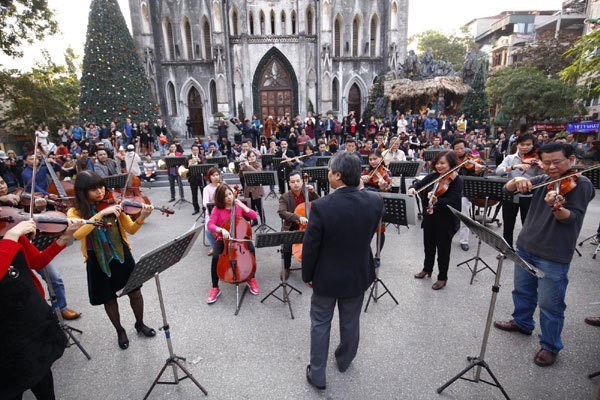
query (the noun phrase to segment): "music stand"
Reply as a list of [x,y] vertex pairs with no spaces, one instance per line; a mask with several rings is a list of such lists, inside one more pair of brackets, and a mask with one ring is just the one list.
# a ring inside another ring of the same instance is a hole
[[273,167],[273,159],[274,155],[272,154],[262,154],[261,157],[261,161],[263,169],[264,170],[268,169],[269,166]]
[[[129,279],[124,288],[116,294],[120,297],[138,288],[145,282],[154,277],[157,288],[159,302],[162,316],[163,324],[161,328],[164,332],[169,352],[169,356],[143,399],[147,399],[154,388],[158,384],[172,384],[176,385],[183,380],[189,378],[206,396],[208,393],[189,371],[183,363],[186,359],[175,354],[172,346],[170,327],[168,322],[160,283],[159,274],[180,261],[188,254],[197,238],[201,228],[194,225],[191,229],[180,236],[153,250],[145,254],[137,261]],[[160,381],[161,376],[170,365],[173,371],[173,381]],[[177,367],[183,371],[184,376],[181,378],[178,377]]]
[[417,175],[420,167],[421,163],[417,162],[407,161],[393,161],[389,163],[388,168],[390,172],[393,177],[400,177],[401,180],[400,185],[400,193],[406,193],[405,177],[413,177]]
[[228,157],[226,156],[221,156],[217,157],[207,157],[204,162],[206,164],[217,164],[220,168],[224,168],[228,166]]
[[106,187],[113,189],[119,189],[124,188],[128,178],[128,174],[124,173],[126,174],[121,174],[106,176],[105,175],[104,180]]
[[[200,177],[200,181],[201,197],[202,195],[202,191],[205,185],[205,177],[211,167],[219,168],[217,164],[197,164],[189,166],[189,176],[188,180],[192,178]],[[196,219],[195,221],[197,221],[205,215],[204,207],[202,207],[202,211]]]
[[308,174],[310,178],[318,183],[320,189],[322,188],[327,195],[329,192],[328,167],[322,166],[320,167],[306,167],[302,168],[302,173]]
[[322,166],[328,167],[330,159],[333,157],[331,156],[318,156],[320,157],[316,157],[316,166],[319,167],[324,167]]
[[[168,156],[164,158],[166,166],[167,174],[169,174],[169,169],[173,167],[177,167],[181,165],[187,165],[187,161],[186,157],[172,156]],[[192,203],[188,201],[182,196],[172,206],[180,206],[185,203],[192,205]],[[180,193],[183,193],[183,185],[181,181],[179,176],[178,184],[181,188]]]
[[[263,185],[267,186],[275,185],[276,179],[276,175],[274,171],[244,171],[243,174],[244,179],[247,186],[258,186],[262,189]],[[261,224],[256,228],[256,232],[269,231],[278,232],[266,223],[266,216],[264,210],[264,206],[262,197],[260,197],[261,207]]]
[[[291,319],[294,319],[294,316],[289,295],[293,290],[299,293],[297,294],[302,294],[298,289],[287,283],[287,279],[285,278],[284,255],[283,256],[284,246],[291,246],[296,243],[302,243],[305,231],[287,231],[283,232],[267,233],[257,234],[255,248],[281,246],[280,250],[281,256],[281,283],[264,297],[261,301],[262,304],[268,297],[272,296],[283,303],[287,303],[290,311]],[[275,292],[281,287],[283,291],[283,296],[279,297]]]
[[[483,221],[484,225],[488,209],[488,204],[489,200],[493,200],[512,201],[512,195],[505,192],[503,189],[507,181],[506,179],[492,179],[479,177],[463,176],[463,196],[470,199],[481,198],[485,199],[483,215]],[[470,284],[472,284],[477,273],[481,272],[487,269],[494,273],[494,271],[480,256],[482,242],[482,238],[478,238],[477,252],[475,256],[456,265],[458,267],[464,264],[468,267],[471,272]],[[480,261],[485,266],[480,269],[477,268]],[[472,268],[470,264],[473,260],[475,263]]]
[[[82,345],[78,339],[74,336],[73,332],[80,334],[84,332],[67,324],[63,318],[60,309],[57,304],[57,297],[51,281],[50,276],[46,268],[42,268],[43,277],[47,285],[52,309],[58,321],[60,327],[68,338],[69,340],[67,346],[68,348],[75,344],[88,360],[91,360],[91,356]],[[50,236],[41,234],[37,234],[32,241],[33,245],[41,251],[45,249],[55,242],[58,238],[55,236]]]
[[429,162],[433,160],[438,153],[442,151],[443,150],[424,150],[423,153],[423,159],[425,162],[425,167],[427,170],[428,171],[430,170],[429,166]]
[[593,185],[596,189],[600,189],[600,169],[594,169],[581,174],[587,177],[593,184]]
[[[380,228],[377,229],[376,244],[376,252],[375,259],[381,266],[381,260],[380,256],[381,252],[381,225],[384,223],[391,223],[395,225],[404,225],[408,226],[407,210],[406,206],[408,202],[403,198],[397,194],[384,193],[378,192],[384,202],[384,215],[380,222]],[[388,293],[397,306],[399,303],[384,283],[379,277],[379,267],[374,270],[376,275],[374,282],[372,283],[366,306],[364,311],[366,314],[371,298],[375,302]],[[385,290],[385,291],[378,296],[378,285],[381,284]]]
[[369,158],[368,154],[361,154],[361,160],[362,160],[361,164],[364,166],[368,166],[369,164]]
[[[488,245],[499,252],[497,257],[498,263],[494,285],[492,287],[492,293],[479,356],[471,357],[467,357],[469,365],[458,374],[436,390],[440,393],[457,380],[461,379],[476,383],[482,382],[498,388],[502,393],[506,399],[510,399],[508,395],[496,377],[495,377],[485,359],[485,354],[487,347],[490,330],[492,324],[497,295],[500,289],[500,279],[503,263],[505,257],[515,262],[515,267],[519,267],[530,273],[534,276],[541,278],[544,274],[535,269],[517,255],[512,248],[505,240],[483,225],[473,220],[467,215],[463,214],[452,207],[448,206],[455,216],[459,218],[466,226],[483,240]],[[486,370],[494,382],[487,381],[480,378],[482,367]],[[474,379],[462,377],[473,368],[475,368],[475,375]]]

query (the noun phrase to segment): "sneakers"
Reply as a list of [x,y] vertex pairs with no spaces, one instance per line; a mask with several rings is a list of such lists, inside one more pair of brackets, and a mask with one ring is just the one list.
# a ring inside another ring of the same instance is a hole
[[250,291],[253,295],[257,295],[260,294],[260,290],[257,283],[256,279],[252,278],[246,282],[248,286]]
[[154,178],[150,178],[150,182],[155,182],[155,179]]
[[590,243],[597,246],[600,242],[599,241],[599,236],[597,236],[593,238]]
[[208,304],[212,304],[216,302],[218,298],[221,293],[220,289],[218,288],[211,287],[207,301]]

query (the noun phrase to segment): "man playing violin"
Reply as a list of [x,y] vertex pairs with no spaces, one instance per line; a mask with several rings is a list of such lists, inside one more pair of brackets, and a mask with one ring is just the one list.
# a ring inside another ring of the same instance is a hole
[[[282,220],[282,226],[281,231],[293,231],[298,230],[300,225],[306,226],[308,222],[307,218],[294,213],[297,206],[305,202],[303,191],[303,181],[301,173],[297,170],[293,170],[289,175],[288,180],[290,191],[280,196],[279,203],[278,214]],[[282,255],[284,260],[284,275],[280,278],[287,281],[291,265],[292,251],[291,246],[284,247]],[[319,197],[310,184],[308,187],[309,197],[309,201],[315,200]]]
[[[523,176],[528,178],[532,178],[544,173],[542,169],[538,164],[539,160],[537,156],[533,154],[534,149],[535,137],[529,133],[525,133],[516,138],[517,148],[517,152],[506,156],[502,162],[496,169],[496,175],[502,176],[507,175],[510,179]],[[508,244],[513,245],[513,233],[517,216],[520,211],[521,221],[524,224],[530,206],[532,195],[531,193],[521,193],[514,196],[513,201],[504,201],[502,205],[503,229],[503,236]]]
[[494,326],[498,329],[530,335],[535,327],[533,316],[539,303],[541,332],[540,339],[541,348],[534,357],[534,363],[542,367],[552,365],[563,346],[561,335],[566,307],[565,298],[568,281],[568,271],[588,204],[594,198],[595,190],[589,179],[583,176],[559,180],[558,189],[552,184],[550,188],[544,183],[563,177],[571,172],[575,157],[573,146],[561,143],[550,143],[540,148],[539,154],[545,175],[529,178],[524,176],[512,178],[505,186],[506,192],[533,193],[530,209],[516,243],[516,252],[524,260],[545,274],[540,280],[517,266],[514,269],[514,289],[512,293],[514,306],[513,319],[506,321],[495,321]]

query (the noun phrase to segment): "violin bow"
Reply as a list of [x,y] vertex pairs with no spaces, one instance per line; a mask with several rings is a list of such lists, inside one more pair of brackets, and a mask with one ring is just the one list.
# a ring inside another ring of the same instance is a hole
[[600,164],[597,164],[593,166],[592,167],[563,176],[554,179],[547,182],[542,183],[532,186],[531,189],[532,190],[552,184],[560,181],[564,179],[583,174],[583,173],[588,172],[595,169],[600,168]]
[[37,167],[38,163],[37,161],[39,141],[39,135],[38,131],[35,132],[34,153],[34,160],[32,169],[31,190],[32,199],[30,203],[29,212],[29,216],[32,221],[33,219],[34,208],[35,200],[36,175],[38,169]]
[[468,159],[451,169],[434,180],[416,191],[416,194],[418,194],[430,186],[433,185],[441,180],[450,174],[458,170],[464,165],[469,162],[473,163],[473,161]]

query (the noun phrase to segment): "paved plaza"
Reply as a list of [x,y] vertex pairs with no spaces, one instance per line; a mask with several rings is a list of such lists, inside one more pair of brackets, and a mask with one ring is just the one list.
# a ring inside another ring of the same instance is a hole
[[[296,319],[292,320],[286,305],[272,298],[261,304],[260,299],[279,283],[280,257],[275,248],[257,249],[257,279],[263,294],[257,296],[247,295],[238,316],[234,316],[236,287],[221,283],[222,294],[217,303],[210,306],[206,304],[210,281],[210,258],[200,238],[186,259],[160,275],[175,353],[187,358],[186,365],[195,377],[208,391],[211,399],[503,399],[499,390],[484,383],[456,382],[438,396],[436,389],[468,365],[465,357],[479,355],[494,277],[490,270],[479,273],[471,286],[469,269],[455,265],[475,255],[477,239],[471,235],[471,248],[467,253],[461,250],[455,236],[447,287],[437,293],[430,288],[435,279],[414,280],[413,274],[421,270],[423,258],[422,231],[417,225],[399,230],[389,227],[379,275],[400,303],[396,306],[387,295],[362,315],[361,340],[358,356],[345,374],[338,372],[332,355],[339,338],[339,329],[333,320],[326,391],[318,392],[306,382],[305,369],[309,359],[309,313],[311,290],[302,283],[299,270],[291,273],[290,283],[302,291],[302,295],[291,294]],[[84,314],[70,325],[85,331],[80,340],[93,358],[89,362],[76,347],[69,347],[53,367],[57,398],[67,400],[142,399],[169,354],[164,335],[160,330],[161,318],[155,283],[151,280],[144,285],[145,322],[157,330],[157,336],[149,339],[135,334],[133,315],[126,298],[120,300],[122,320],[130,339],[130,348],[124,351],[118,348],[116,334],[102,308],[89,306],[83,258],[77,243],[61,253],[56,260],[64,278],[70,307]],[[591,260],[594,247],[588,243],[581,247],[583,257],[576,255],[571,266],[563,340],[565,347],[554,366],[541,368],[533,364],[533,357],[538,349],[538,326],[531,337],[492,329],[485,359],[512,399],[592,399],[600,379],[589,380],[586,375],[600,369],[600,328],[585,325],[583,317],[600,314],[600,260]],[[189,229],[194,221],[191,205],[185,205],[169,218],[155,213],[131,240],[135,259]],[[196,399],[204,397],[189,379],[177,385],[160,385],[154,389],[150,399]],[[512,311],[512,263],[505,263],[494,319],[509,319]],[[600,199],[598,195],[589,206],[581,239],[595,233],[600,217]],[[168,187],[144,190],[155,204],[165,204],[169,197]],[[265,202],[268,224],[278,229],[280,225],[276,213],[277,201],[271,198]],[[481,257],[496,269],[495,253],[484,244]],[[492,228],[501,235],[501,229],[494,224]],[[24,399],[34,398],[29,391]]]

